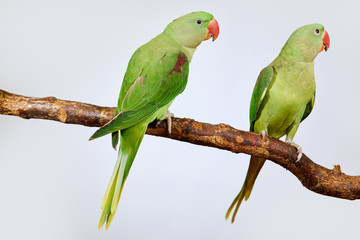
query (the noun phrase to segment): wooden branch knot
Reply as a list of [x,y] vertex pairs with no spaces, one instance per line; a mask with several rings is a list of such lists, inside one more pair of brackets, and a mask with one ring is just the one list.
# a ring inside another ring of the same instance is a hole
[[334,165],[334,166],[333,170],[335,174],[342,174],[340,165]]

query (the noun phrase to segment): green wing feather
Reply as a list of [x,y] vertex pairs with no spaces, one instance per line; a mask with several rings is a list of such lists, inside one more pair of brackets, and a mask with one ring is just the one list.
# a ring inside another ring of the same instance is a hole
[[[148,69],[137,71],[142,74],[137,77],[129,88],[129,82],[127,78],[129,74],[126,75],[122,89],[120,93],[120,99],[124,94],[124,98],[122,101],[118,100],[117,114],[112,120],[94,133],[90,138],[90,140],[115,132],[112,137],[113,147],[118,140],[118,131],[131,127],[146,119],[162,107],[171,102],[179,94],[184,90],[187,82],[189,63],[184,54],[178,51],[165,53],[158,61],[149,64]],[[186,59],[183,66],[179,67],[179,72],[171,72],[178,62],[178,59],[180,55]],[[126,94],[124,89],[127,89]],[[130,65],[132,61],[128,64]]]
[[112,146],[114,149],[115,151],[117,146],[118,145],[119,139],[119,131],[114,131],[116,132],[112,132]]
[[313,108],[315,102],[315,98],[316,92],[314,92],[314,94],[311,100],[306,106],[303,117],[302,116],[301,122],[307,118],[310,114]]
[[263,100],[272,81],[275,77],[275,70],[272,66],[268,66],[261,71],[259,75],[255,86],[253,92],[251,100],[250,109],[250,131],[254,131],[254,123],[258,116],[259,109],[260,109],[263,102]]
[[[138,63],[137,59],[142,59],[138,57],[140,53],[143,52],[142,49],[144,47],[141,47],[135,51],[130,60],[123,81],[120,92],[119,94],[117,107],[115,111],[114,117],[116,117],[121,111],[121,106],[125,95],[131,86],[134,82],[139,77],[139,73],[141,73],[143,69],[147,64],[146,63],[144,64]],[[112,133],[112,145],[115,150],[116,150],[116,146],[118,145],[119,139],[119,131],[115,131],[113,132]]]
[[92,140],[101,137],[110,133],[119,131],[133,126],[141,122],[149,116],[155,113],[159,108],[158,106],[154,105],[147,105],[149,106],[144,106],[143,108],[132,111],[121,112],[114,118],[108,123],[94,133],[90,138],[90,140]]

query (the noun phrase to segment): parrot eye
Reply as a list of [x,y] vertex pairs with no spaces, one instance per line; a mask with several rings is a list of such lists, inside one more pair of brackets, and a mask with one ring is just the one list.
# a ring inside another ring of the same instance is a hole
[[196,24],[201,25],[203,23],[200,19],[196,21]]
[[314,31],[316,35],[319,35],[320,34],[320,30],[319,29],[315,29],[315,31]]

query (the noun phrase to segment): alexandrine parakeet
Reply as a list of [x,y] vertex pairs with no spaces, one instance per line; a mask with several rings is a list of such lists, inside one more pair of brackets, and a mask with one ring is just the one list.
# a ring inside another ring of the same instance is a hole
[[122,190],[134,159],[147,128],[148,124],[156,119],[164,119],[169,117],[168,109],[176,96],[183,92],[187,83],[190,62],[197,47],[205,40],[211,38],[215,40],[219,34],[219,26],[214,16],[206,12],[193,12],[179,18],[168,24],[163,32],[136,50],[129,62],[123,81],[114,118],[108,123],[93,134],[89,139],[94,139],[112,133],[112,144],[115,149],[120,138],[118,158],[101,206],[102,212],[98,227],[101,228],[106,221],[106,228],[108,228],[115,214]]
[[[250,107],[250,131],[261,133],[264,138],[268,134],[276,138],[286,135],[286,142],[298,149],[298,161],[301,157],[302,153],[301,147],[293,142],[294,137],[299,125],[311,112],[314,104],[315,96],[314,59],[323,49],[328,50],[330,43],[329,35],[321,24],[312,24],[301,27],[293,32],[274,61],[261,71],[253,91]],[[244,198],[247,200],[250,195],[256,179],[266,159],[252,156],[250,162],[246,178],[240,192],[232,203],[226,214],[227,219],[234,208],[234,212],[232,218],[233,223],[239,207]]]

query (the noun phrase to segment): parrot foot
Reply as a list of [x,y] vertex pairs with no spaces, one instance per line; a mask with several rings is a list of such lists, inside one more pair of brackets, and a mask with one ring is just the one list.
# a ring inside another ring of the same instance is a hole
[[157,120],[157,126],[162,120],[166,119],[167,122],[167,126],[169,135],[171,135],[171,132],[172,122],[171,118],[174,117],[174,114],[169,111],[167,111],[162,118]]
[[264,140],[264,138],[268,135],[268,131],[266,130],[262,130],[260,133],[262,137],[262,140]]
[[299,161],[301,159],[302,155],[302,147],[294,142],[294,141],[288,139],[287,141],[286,139],[286,143],[287,143],[291,146],[295,147],[297,150],[298,155],[296,160],[295,162]]

